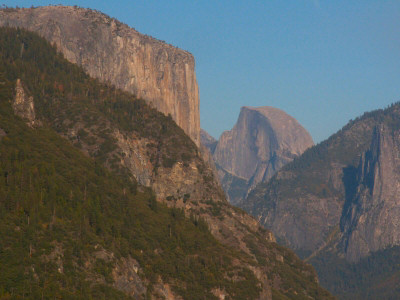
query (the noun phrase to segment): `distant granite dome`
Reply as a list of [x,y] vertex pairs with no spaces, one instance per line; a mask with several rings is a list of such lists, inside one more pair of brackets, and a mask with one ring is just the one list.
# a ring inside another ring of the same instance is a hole
[[[287,114],[283,111],[273,107],[266,106],[262,107],[242,107],[238,120],[232,130],[223,132],[218,142],[213,155],[214,159],[219,170],[221,182],[230,199],[233,203],[237,202],[247,194],[248,190],[252,188],[259,182],[268,180],[277,171],[284,165],[303,153],[305,150],[313,145],[313,141],[309,133],[292,117]],[[236,195],[230,195],[229,190],[232,188],[236,190]],[[242,190],[239,195],[237,195],[239,182]],[[235,183],[236,187],[230,185]],[[232,175],[237,179],[233,180]]]
[[95,77],[104,82],[109,82],[122,89],[128,91],[152,104],[155,108],[166,115],[170,114],[173,119],[199,147],[200,141],[199,92],[195,72],[195,61],[193,55],[185,51],[146,35],[142,34],[113,18],[94,10],[68,6],[48,6],[44,7],[0,10],[0,26],[19,27],[34,31],[55,45],[71,63],[80,64],[90,76]]
[[313,145],[313,140],[307,131],[293,118],[280,109],[266,106],[262,107],[242,107],[237,123],[231,131],[225,131],[221,136],[214,152],[214,159],[218,165],[233,175],[252,181],[252,185],[268,179],[279,169],[284,165]]

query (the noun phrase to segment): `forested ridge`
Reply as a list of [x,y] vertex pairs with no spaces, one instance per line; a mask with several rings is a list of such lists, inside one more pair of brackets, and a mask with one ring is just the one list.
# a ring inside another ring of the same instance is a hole
[[[183,211],[157,203],[151,189],[144,188],[139,191],[135,182],[103,167],[100,160],[95,160],[86,156],[47,126],[45,117],[43,126],[31,128],[12,112],[11,103],[14,96],[15,80],[19,77],[35,99],[35,107],[40,115],[51,114],[52,101],[57,101],[57,94],[70,93],[70,101],[82,101],[83,110],[86,102],[98,98],[96,81],[89,78],[79,69],[68,63],[60,69],[82,77],[70,82],[71,77],[61,78],[65,73],[57,71],[64,60],[45,41],[30,33],[20,30],[2,28],[0,32],[1,83],[0,88],[0,127],[4,133],[0,146],[0,200],[0,295],[7,298],[94,298],[119,299],[128,297],[113,287],[112,271],[122,258],[131,257],[137,260],[141,267],[139,274],[144,282],[148,282],[148,296],[154,284],[162,280],[171,284],[175,292],[187,299],[213,299],[212,288],[222,287],[236,299],[254,299],[260,290],[252,272],[238,266],[233,266],[232,261],[239,253],[221,245],[210,233],[204,221],[195,216],[185,218]],[[129,104],[123,99],[112,108],[132,106],[137,109],[133,112],[140,115],[144,110],[151,114],[161,115],[150,109],[140,100]],[[112,96],[133,97],[112,88],[104,88],[105,98]],[[96,252],[112,253],[109,259],[96,258]],[[115,115],[114,119],[124,125],[124,117]],[[23,57],[32,55],[32,64]],[[228,273],[237,278],[234,282],[229,279]],[[112,100],[103,106],[105,112]],[[124,112],[125,119],[133,117]],[[40,72],[29,68],[38,67]],[[153,134],[144,130],[143,134]],[[130,123],[125,126],[135,126]]]
[[[330,298],[329,293],[319,287],[312,267],[301,262],[292,251],[265,240],[265,232],[256,232],[246,229],[245,246],[249,249],[247,253],[218,241],[210,232],[209,226],[198,213],[185,214],[184,210],[158,203],[153,191],[137,183],[134,177],[120,162],[123,155],[118,149],[113,130],[150,140],[146,147],[156,175],[159,168],[171,168],[177,161],[185,167],[194,160],[204,180],[204,190],[214,181],[203,169],[196,146],[172,120],[148,106],[144,101],[89,77],[79,67],[68,62],[47,42],[35,34],[20,29],[0,28],[0,196],[0,268],[0,295],[9,298],[42,298],[119,299],[128,297],[129,291],[123,290],[120,283],[131,276],[124,273],[127,268],[137,269],[136,284],[133,288],[142,298],[160,295],[168,284],[174,294],[187,299],[218,299],[216,293],[228,295],[225,299],[257,299],[262,288],[267,289],[254,275],[254,268],[261,266],[274,284],[271,288],[274,299]],[[25,93],[33,98],[37,121],[33,127],[14,114],[12,106],[17,78],[21,81]],[[224,222],[224,214],[238,214],[242,218],[244,213],[224,202],[203,199],[198,211]],[[193,201],[188,193],[183,200]],[[172,206],[176,199],[166,199]]]

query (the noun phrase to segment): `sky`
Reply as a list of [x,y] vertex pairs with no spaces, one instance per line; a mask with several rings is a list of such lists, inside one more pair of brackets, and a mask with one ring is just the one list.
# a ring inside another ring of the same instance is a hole
[[99,10],[144,33],[188,51],[194,55],[196,62],[196,72],[200,93],[200,109],[201,127],[218,139],[223,130],[229,130],[234,126],[242,106],[272,106],[283,110],[298,120],[310,133],[316,143],[327,138],[353,119],[367,111],[386,107],[394,102],[400,101],[400,0],[350,0],[325,1],[321,0],[257,0],[250,1],[228,0],[210,1],[206,0],[156,1],[149,0],[91,1],[12,1],[0,0],[0,4],[23,7],[38,6],[53,4],[74,5]]

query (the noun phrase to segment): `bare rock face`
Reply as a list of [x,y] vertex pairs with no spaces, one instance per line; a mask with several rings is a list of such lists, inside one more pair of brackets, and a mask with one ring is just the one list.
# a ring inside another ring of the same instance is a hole
[[400,222],[398,203],[400,196],[400,167],[398,154],[400,149],[400,105],[396,104],[386,109],[369,112],[350,122],[334,135],[304,153],[297,159],[285,166],[270,180],[257,186],[247,197],[240,207],[255,216],[261,224],[272,231],[280,241],[288,245],[304,258],[317,257],[326,253],[354,262],[372,253],[400,244],[399,226]]
[[134,259],[130,257],[126,258],[122,257],[119,261],[114,267],[112,272],[112,276],[114,280],[114,287],[135,299],[143,299],[146,293],[146,289],[145,285],[140,277],[139,278],[138,271],[141,269],[139,263]]
[[343,243],[346,259],[350,261],[356,261],[372,252],[384,249],[389,246],[400,245],[400,163],[399,159],[400,147],[400,131],[392,131],[383,125],[375,128],[371,144],[370,149],[361,156],[357,176],[358,185],[356,195],[348,205],[348,208],[342,217],[341,224],[344,236]]
[[242,107],[237,123],[231,131],[227,131],[222,134],[214,153],[214,158],[217,164],[233,175],[252,181],[252,185],[269,178],[283,165],[290,161],[295,157],[303,153],[307,148],[312,146],[313,142],[311,137],[305,129],[293,118],[277,108],[269,107]]
[[211,154],[214,153],[218,141],[209,134],[205,130],[201,129],[200,132],[200,136],[201,144],[205,146],[209,151]]
[[17,79],[16,83],[15,92],[15,96],[14,101],[12,104],[13,109],[15,114],[26,120],[27,120],[27,124],[32,127],[35,123],[35,113],[33,97],[27,95],[23,87],[20,79]]
[[138,97],[146,100],[166,115],[170,114],[173,119],[198,146],[200,145],[199,94],[195,71],[195,64],[193,56],[189,53],[148,36],[141,34],[135,30],[99,12],[82,8],[61,6],[50,6],[26,9],[0,10],[0,26],[6,26],[21,27],[38,33],[56,46],[69,61],[81,65],[91,76],[113,84],[117,87],[132,93]]
[[247,181],[247,188],[241,190],[238,197],[235,201],[239,201],[242,196],[247,194],[247,190],[253,188],[257,183],[268,180],[278,170],[284,165],[303,153],[305,150],[313,145],[313,140],[309,134],[295,119],[277,108],[267,107],[242,107],[238,120],[232,130],[224,132],[221,136],[215,149],[213,157],[217,165],[220,169],[220,178],[226,192],[229,196],[231,185],[229,182],[233,181],[237,182],[242,181]]
[[[70,101],[68,97],[61,97],[62,101],[50,99],[49,113],[42,114],[41,110],[37,110],[37,117],[88,155],[93,157],[107,167],[121,175],[149,186],[154,190],[154,198],[148,204],[157,207],[155,200],[162,202],[171,208],[180,209],[193,220],[193,224],[204,221],[213,236],[221,243],[239,254],[232,262],[235,267],[249,270],[260,288],[259,295],[251,298],[256,299],[272,299],[273,295],[283,293],[289,298],[295,298],[297,294],[309,299],[332,299],[330,295],[318,286],[318,281],[314,269],[297,258],[292,252],[277,245],[272,233],[262,228],[256,220],[241,210],[229,205],[222,190],[216,181],[211,167],[205,163],[198,148],[171,119],[148,107],[132,96],[132,101],[138,101],[134,117],[140,121],[139,126],[125,127],[112,117],[120,115],[118,111],[110,115],[101,112],[97,106],[89,100],[84,111],[77,101]],[[112,273],[116,287],[135,298],[143,294],[146,282],[140,275],[139,266],[134,260],[121,261]],[[167,284],[153,285],[154,293],[165,299],[177,299]],[[225,291],[214,290],[215,294],[224,297]],[[35,99],[36,103],[43,104],[44,98]],[[234,280],[241,280],[242,275],[233,275]],[[119,91],[115,91],[117,99],[123,94]],[[141,185],[137,189],[147,189]],[[108,88],[99,84],[99,88]],[[125,186],[120,187],[125,192]]]

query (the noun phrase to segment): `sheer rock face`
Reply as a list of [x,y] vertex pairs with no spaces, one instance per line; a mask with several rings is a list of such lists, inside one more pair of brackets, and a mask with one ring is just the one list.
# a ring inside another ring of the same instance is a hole
[[113,84],[117,87],[133,93],[139,98],[143,98],[164,114],[170,114],[174,120],[196,144],[200,146],[199,95],[195,72],[195,64],[193,56],[187,52],[145,35],[99,12],[81,8],[58,6],[0,11],[0,27],[5,25],[25,28],[38,33],[56,46],[69,61],[81,65],[91,76]]
[[[245,197],[248,191],[254,187],[257,183],[268,180],[277,171],[284,165],[303,153],[305,150],[313,145],[313,140],[309,134],[295,119],[277,108],[267,107],[242,107],[238,120],[232,130],[224,132],[221,136],[215,149],[213,157],[220,170],[219,171],[221,182],[232,203],[238,203]],[[245,186],[242,182],[246,182]],[[231,185],[235,182],[235,186]],[[239,186],[236,184],[240,182]]]
[[308,133],[295,119],[278,109],[271,107],[242,107],[237,123],[231,131],[227,131],[222,134],[214,153],[214,158],[217,164],[230,173],[241,178],[252,181],[252,185],[268,179],[280,168],[295,157],[301,154],[309,147],[313,145],[312,138]]
[[355,262],[371,253],[393,246],[400,245],[400,155],[400,106],[396,104],[389,108],[367,113],[348,124],[330,138],[311,149],[281,170],[269,182],[258,185],[247,197],[240,207],[255,216],[261,224],[272,231],[278,239],[288,245],[304,258],[321,257],[327,253],[343,258],[350,262]]
[[361,156],[358,169],[357,180],[358,184],[356,196],[349,202],[347,211],[343,214],[341,222],[343,234],[343,244],[346,257],[348,261],[357,261],[361,258],[366,256],[371,252],[381,250],[389,246],[400,245],[400,162],[399,158],[400,148],[400,131],[393,131],[383,126],[376,127],[371,144],[370,149]]

